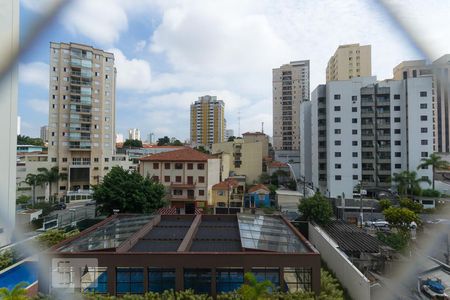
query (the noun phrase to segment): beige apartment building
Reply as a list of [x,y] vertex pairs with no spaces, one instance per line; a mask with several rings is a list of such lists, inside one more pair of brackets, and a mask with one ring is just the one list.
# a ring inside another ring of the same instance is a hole
[[209,148],[214,143],[219,143],[225,141],[225,124],[224,101],[218,100],[216,96],[205,95],[198,98],[190,107],[190,141],[193,146],[197,146],[201,145]]
[[[90,46],[73,43],[58,43],[50,42],[50,51],[49,117],[48,132],[48,148],[49,162],[58,165],[60,172],[67,174],[68,180],[58,184],[58,191],[60,195],[64,194],[68,191],[87,191],[91,185],[99,183],[105,174],[109,171],[115,150],[115,103],[116,71],[113,54]],[[121,162],[124,158],[115,158],[113,159]]]
[[267,135],[262,132],[247,132],[242,134],[245,143],[250,143],[261,142],[263,159],[264,158],[269,156],[269,139],[268,135]]
[[371,45],[348,44],[346,45],[340,45],[335,52],[333,56],[329,59],[326,70],[326,81],[347,80],[356,77],[362,77],[371,76],[372,71],[371,66]]
[[220,181],[220,159],[211,156],[187,147],[179,150],[172,151],[149,155],[140,159],[139,171],[141,175],[150,177],[164,185],[168,194],[166,198],[172,207],[176,207],[182,213],[192,213],[197,208],[202,208],[212,205],[211,198],[211,192],[212,186]]
[[407,78],[411,78],[428,76],[432,76],[433,80],[433,85],[432,94],[433,100],[434,151],[437,152],[450,152],[450,127],[449,123],[450,107],[450,102],[449,98],[450,90],[450,79],[449,75],[450,69],[450,54],[446,54],[429,64],[424,60],[420,60],[404,61],[397,65],[393,70],[393,75],[395,80],[402,80]]
[[310,67],[309,60],[295,61],[283,65],[279,68],[273,69],[273,146],[275,151],[289,151],[298,152],[300,148],[300,140],[301,140],[299,128],[300,120],[300,103],[304,101],[309,101],[310,85]]

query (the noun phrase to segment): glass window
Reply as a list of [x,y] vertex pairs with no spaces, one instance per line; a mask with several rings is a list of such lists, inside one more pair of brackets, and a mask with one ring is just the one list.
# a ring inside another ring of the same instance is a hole
[[421,91],[420,93],[420,97],[427,97],[427,92],[425,91]]
[[312,268],[284,268],[284,280],[286,285],[287,291],[291,293],[301,291],[312,291]]
[[216,271],[216,290],[218,294],[224,292],[231,292],[238,289],[244,282],[244,278],[243,269],[237,268],[227,268],[221,269],[217,268]]
[[341,122],[341,118],[339,117],[335,117],[334,121],[337,123],[340,123]]
[[335,100],[340,100],[341,99],[341,95],[339,94],[335,94],[334,97]]
[[81,273],[81,292],[108,293],[108,289],[107,282],[108,284],[107,272],[107,268],[103,267],[85,267],[87,268],[82,268]]
[[116,268],[116,279],[117,283],[116,288],[116,292],[119,294],[124,294],[128,293],[133,294],[139,294],[144,292],[144,283],[143,268]]
[[427,107],[427,103],[421,103],[420,106],[421,109],[426,109]]
[[160,293],[166,290],[175,290],[175,281],[176,283],[175,269],[150,268],[148,272],[148,291],[154,292],[158,292]]
[[279,274],[279,269],[277,268],[252,268],[252,272],[255,276],[257,281],[260,282],[267,280],[270,281],[277,289],[280,285]]
[[422,115],[421,117],[421,121],[427,121],[427,116],[426,115]]
[[183,168],[183,164],[181,163],[175,163],[175,169],[182,169]]
[[187,165],[187,169],[190,170],[194,169],[193,168],[193,163],[188,163]]
[[159,163],[153,163],[153,169],[159,169]]
[[204,170],[205,166],[203,163],[199,163],[197,166],[197,169],[200,170]]
[[184,269],[184,290],[191,289],[196,293],[203,294],[210,294],[211,290],[211,269]]
[[164,163],[165,169],[170,169],[170,163]]

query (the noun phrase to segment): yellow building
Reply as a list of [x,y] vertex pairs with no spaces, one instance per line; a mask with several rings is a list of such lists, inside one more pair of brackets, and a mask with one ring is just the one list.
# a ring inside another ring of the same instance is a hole
[[229,178],[225,180],[212,186],[212,204],[215,209],[226,208],[239,208],[243,207],[244,194],[245,188],[245,183],[240,183],[237,179]]
[[356,77],[362,77],[371,76],[371,46],[369,45],[360,46],[359,44],[348,44],[346,45],[340,45],[335,52],[333,56],[329,59],[326,70],[326,81],[347,80]]
[[209,148],[213,143],[220,143],[224,141],[225,133],[224,103],[222,100],[217,100],[216,96],[205,95],[201,97],[191,105],[191,109],[190,126],[191,130],[190,135],[191,145],[196,146],[201,145]]

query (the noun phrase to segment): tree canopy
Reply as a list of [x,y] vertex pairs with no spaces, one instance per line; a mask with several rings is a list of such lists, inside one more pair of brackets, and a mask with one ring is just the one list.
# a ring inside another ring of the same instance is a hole
[[40,146],[44,146],[44,143],[42,139],[40,138],[33,138],[28,136],[22,135],[17,135],[17,145],[31,145]]
[[163,199],[165,195],[165,189],[163,185],[152,180],[148,177],[144,177],[134,171],[125,170],[121,167],[115,165],[103,179],[102,183],[93,187],[94,191],[93,198],[99,207],[99,212],[106,214],[111,214],[114,209],[119,209],[121,213],[151,213],[164,206],[165,202]]
[[435,188],[435,170],[438,169],[448,169],[450,165],[447,161],[443,160],[440,156],[434,153],[427,158],[422,158],[422,163],[417,167],[418,169],[430,166],[432,167],[433,176],[432,185],[433,191]]
[[333,215],[332,207],[330,201],[318,192],[311,197],[305,198],[301,200],[298,207],[299,211],[304,219],[309,221],[313,221],[319,224],[324,224],[328,223]]
[[393,227],[399,230],[404,232],[408,230],[410,226],[411,222],[415,222],[416,224],[420,224],[420,219],[416,213],[407,208],[401,207],[389,207],[383,211],[384,216],[386,221]]
[[168,136],[164,136],[163,138],[159,138],[157,142],[157,145],[160,146],[181,146],[185,145],[180,141],[181,140],[175,139],[173,141],[172,143],[171,140]]
[[133,139],[128,139],[123,143],[123,147],[134,147],[138,148],[142,147],[142,142],[141,140]]
[[393,181],[396,183],[398,192],[400,195],[419,194],[420,194],[421,190],[420,185],[421,182],[426,182],[430,184],[431,184],[430,180],[425,178],[417,178],[417,173],[414,171],[408,172],[410,171],[405,171],[398,173],[394,174]]

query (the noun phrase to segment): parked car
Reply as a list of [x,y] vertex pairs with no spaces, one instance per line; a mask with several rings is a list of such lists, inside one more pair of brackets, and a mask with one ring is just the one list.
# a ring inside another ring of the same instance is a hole
[[85,206],[89,206],[96,205],[96,201],[95,200],[91,200],[87,202],[86,201]]
[[389,227],[389,223],[387,221],[380,219],[375,219],[373,220],[364,222],[365,226],[367,227],[384,228]]
[[56,210],[62,210],[66,209],[67,206],[66,205],[64,202],[60,202],[58,203],[54,205],[53,204],[53,209]]

